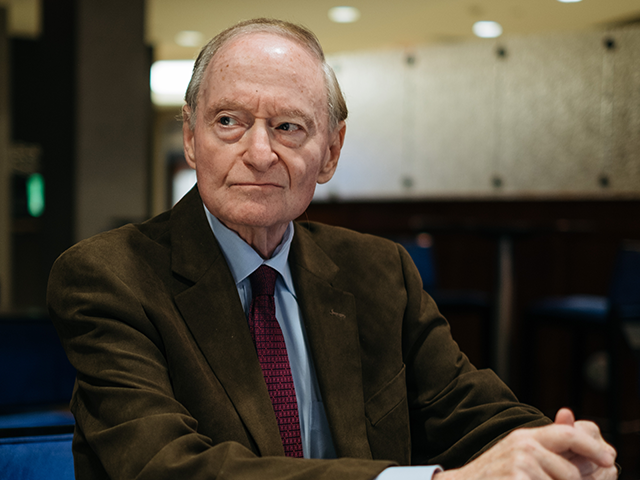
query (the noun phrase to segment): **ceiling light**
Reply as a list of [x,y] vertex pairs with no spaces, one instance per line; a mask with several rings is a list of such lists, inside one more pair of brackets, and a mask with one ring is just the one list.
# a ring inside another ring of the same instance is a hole
[[180,32],[176,35],[174,39],[177,44],[184,47],[197,47],[202,46],[204,37],[202,33],[198,31],[185,30]]
[[472,29],[474,34],[479,37],[484,38],[495,38],[500,36],[503,32],[503,28],[499,23],[492,21],[478,21],[473,25]]
[[583,0],[558,0],[559,2],[564,3],[576,3],[581,1]]
[[329,18],[333,21],[339,23],[351,23],[357,21],[361,16],[360,12],[357,8],[348,6],[338,6],[330,9],[328,13]]
[[152,100],[154,104],[168,106],[182,105],[184,102],[184,95],[192,74],[194,64],[194,60],[166,60],[154,62],[151,68],[150,77],[150,83],[152,94]]

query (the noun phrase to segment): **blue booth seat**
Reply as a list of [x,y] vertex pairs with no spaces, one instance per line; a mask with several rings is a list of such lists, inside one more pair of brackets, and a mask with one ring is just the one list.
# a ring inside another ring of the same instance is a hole
[[0,438],[0,477],[4,480],[74,480],[74,469],[72,451],[72,434],[63,434],[61,435],[46,435],[26,437],[8,438]]
[[74,417],[68,409],[62,409],[58,410],[52,409],[44,411],[34,411],[19,413],[0,415],[0,429],[10,429],[33,428],[43,427],[70,426],[74,426]]
[[32,430],[43,427],[66,426],[64,430],[55,430],[58,434],[62,431],[72,431],[73,419],[68,410],[75,378],[75,370],[68,361],[55,330],[49,318],[45,316],[28,317],[24,316],[2,316],[0,320],[0,437],[16,436],[22,428],[25,434],[41,432]]

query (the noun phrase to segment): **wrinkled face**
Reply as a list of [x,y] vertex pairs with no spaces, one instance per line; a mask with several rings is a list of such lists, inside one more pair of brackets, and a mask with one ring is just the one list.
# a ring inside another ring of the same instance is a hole
[[254,33],[239,37],[221,49],[209,64],[200,89],[195,127],[192,132],[186,121],[183,127],[185,155],[190,166],[196,169],[199,191],[207,208],[228,227],[238,231],[244,228],[268,228],[278,231],[303,212],[311,201],[316,184],[328,181],[334,173],[344,137],[344,122],[330,132],[324,76],[320,63],[302,47],[292,41],[273,34]]

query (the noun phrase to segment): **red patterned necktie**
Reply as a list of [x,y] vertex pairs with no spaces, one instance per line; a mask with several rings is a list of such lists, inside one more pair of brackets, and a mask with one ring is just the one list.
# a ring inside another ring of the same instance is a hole
[[255,344],[264,377],[277,419],[286,456],[295,457],[303,456],[296,394],[284,339],[281,329],[276,319],[275,312],[274,291],[277,272],[266,265],[261,265],[250,277],[253,298],[250,311],[249,320],[250,331]]

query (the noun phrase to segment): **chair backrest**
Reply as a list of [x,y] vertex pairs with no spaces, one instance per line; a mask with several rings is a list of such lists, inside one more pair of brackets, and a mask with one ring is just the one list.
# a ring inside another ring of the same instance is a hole
[[615,315],[622,320],[631,319],[640,319],[640,242],[636,241],[626,241],[619,250],[614,268],[609,296],[611,308],[614,309]]
[[430,235],[426,234],[420,234],[409,239],[405,238],[401,239],[396,239],[407,251],[418,269],[422,279],[424,290],[430,292],[434,290],[437,282],[436,271],[432,247],[432,243]]
[[72,451],[72,433],[63,435],[46,435],[30,437],[21,437],[0,439],[0,477],[4,480],[74,480],[74,469]]
[[46,317],[0,317],[0,412],[8,413],[21,409],[69,403],[71,397],[75,376],[75,371],[69,362],[50,319]]

